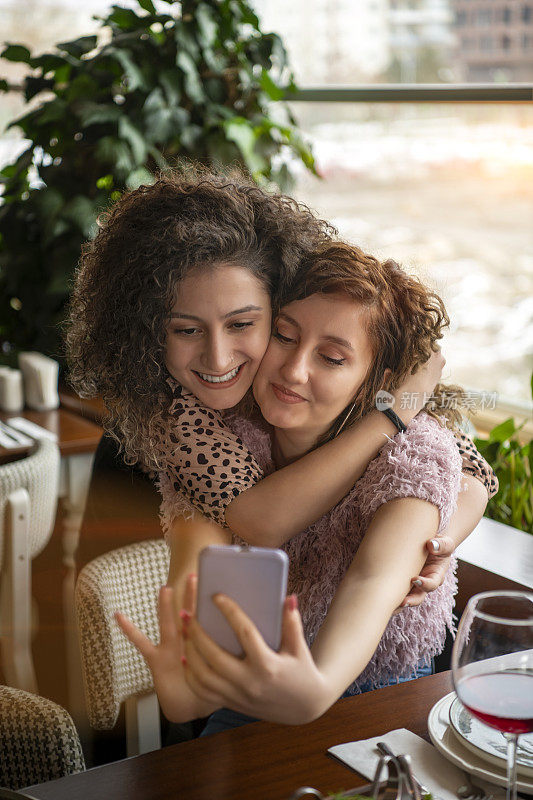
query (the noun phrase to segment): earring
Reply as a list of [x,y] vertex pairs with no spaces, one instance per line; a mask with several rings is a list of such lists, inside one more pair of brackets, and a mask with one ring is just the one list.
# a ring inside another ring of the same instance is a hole
[[346,423],[355,407],[357,400],[355,400],[349,409],[340,426],[336,432],[334,438],[335,438],[339,435]]

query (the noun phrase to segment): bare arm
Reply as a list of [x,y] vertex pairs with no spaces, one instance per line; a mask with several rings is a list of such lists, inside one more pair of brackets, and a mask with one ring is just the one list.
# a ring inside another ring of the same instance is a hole
[[380,507],[374,517],[349,569],[338,588],[325,620],[311,649],[314,660],[328,687],[327,695],[321,699],[321,714],[339,697],[344,690],[362,671],[372,656],[391,616],[408,589],[411,575],[419,570],[425,560],[425,541],[436,533],[439,520],[439,510],[432,504],[414,497],[408,497],[389,502]]
[[290,597],[285,607],[282,644],[279,654],[269,649],[255,627],[238,606],[226,596],[216,597],[215,601],[238,635],[246,653],[245,659],[236,659],[214,643],[193,618],[189,624],[186,648],[188,662],[187,681],[198,697],[217,697],[218,703],[266,720],[291,724],[303,724],[323,714],[361,672],[371,658],[392,613],[406,592],[412,572],[419,569],[425,558],[424,541],[437,532],[439,512],[431,503],[410,497],[390,501],[378,510],[348,571],[338,589],[325,621],[310,652],[305,642],[300,617]]
[[376,456],[389,437],[393,437],[398,431],[385,415],[377,410],[367,415],[348,431],[296,461],[264,478],[249,489],[238,495],[226,508],[226,522],[229,528],[251,545],[278,547],[309,526],[337,504],[350,490],[369,464]]
[[426,543],[426,561],[420,573],[413,578],[411,590],[402,602],[400,607],[420,605],[425,600],[427,593],[433,591],[442,584],[450,563],[450,559],[456,547],[470,535],[482,517],[488,501],[487,489],[479,479],[463,472],[461,478],[461,490],[458,496],[457,507],[448,525],[437,539],[433,538]]
[[[390,437],[397,433],[397,429],[384,414],[376,410],[368,414],[351,429],[343,432],[334,440],[261,480],[262,472],[254,458],[216,412],[198,408],[196,398],[182,390],[177,402],[176,430],[169,431],[169,439],[182,435],[184,444],[168,448],[169,453],[164,453],[171,485],[178,486],[183,495],[205,515],[228,527],[249,544],[276,548],[312,524],[344,497]],[[440,376],[444,360],[440,353],[436,353],[413,375],[409,375],[394,395],[398,402],[404,392],[422,397],[426,393],[430,394]],[[405,424],[409,423],[420,408],[401,409],[400,415]],[[199,437],[204,439],[202,446],[196,444]],[[195,407],[199,413],[195,419]]]

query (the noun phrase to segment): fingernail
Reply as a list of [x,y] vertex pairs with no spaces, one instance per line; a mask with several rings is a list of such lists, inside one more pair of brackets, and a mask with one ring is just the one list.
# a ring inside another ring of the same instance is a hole
[[191,615],[190,612],[189,612],[184,609],[180,610],[179,615],[182,621],[185,625],[189,623],[191,619]]
[[185,656],[183,654],[181,657],[181,662],[184,667],[188,666],[187,665],[187,660]]
[[432,539],[431,542],[434,552],[438,552],[440,549],[440,544],[437,539]]
[[290,611],[295,611],[298,607],[298,600],[296,595],[294,594],[293,594],[289,596],[288,601],[288,606]]
[[422,585],[422,581],[419,579],[415,579],[411,581],[414,586],[421,587]]

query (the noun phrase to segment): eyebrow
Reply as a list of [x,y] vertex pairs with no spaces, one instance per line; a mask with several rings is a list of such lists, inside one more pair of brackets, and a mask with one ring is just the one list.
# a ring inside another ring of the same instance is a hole
[[[249,305],[242,308],[231,311],[223,315],[222,319],[227,319],[237,315],[247,313],[253,311],[262,311],[264,308],[253,305]],[[201,318],[194,315],[187,314],[183,314],[178,312],[171,312],[171,318],[189,319],[200,322],[204,321]]]
[[[338,344],[352,351],[354,350],[353,346],[346,340],[340,337],[335,336],[331,335],[326,335],[320,338],[322,338],[327,341]],[[300,331],[301,327],[298,322],[287,314],[285,312],[281,311],[278,315],[297,327]]]

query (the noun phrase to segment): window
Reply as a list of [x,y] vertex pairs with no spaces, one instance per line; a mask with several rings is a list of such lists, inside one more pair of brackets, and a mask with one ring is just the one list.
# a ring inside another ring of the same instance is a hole
[[501,398],[527,403],[530,395],[531,353],[533,346],[533,243],[531,185],[533,178],[533,105],[326,103],[295,102],[292,108],[302,127],[311,139],[322,181],[301,173],[296,189],[297,196],[337,226],[344,237],[382,258],[392,257],[433,286],[444,299],[452,322],[442,345],[447,359],[447,379],[469,388],[498,393]]

